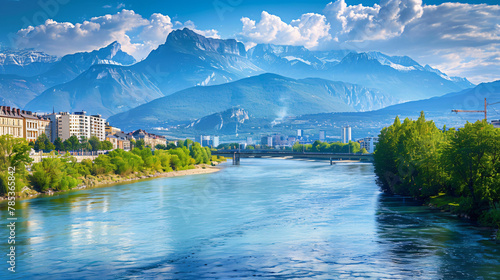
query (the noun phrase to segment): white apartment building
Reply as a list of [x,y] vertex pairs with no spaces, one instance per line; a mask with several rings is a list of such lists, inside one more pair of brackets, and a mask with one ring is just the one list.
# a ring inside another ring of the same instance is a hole
[[56,135],[64,141],[72,136],[76,136],[79,140],[83,137],[88,139],[93,136],[96,136],[100,141],[104,141],[106,137],[105,132],[105,120],[99,115],[86,115],[85,110],[80,112],[75,112],[72,114],[66,112],[64,113],[52,114],[48,116],[52,121],[53,125],[53,135]]
[[375,150],[378,143],[379,139],[378,137],[367,137],[358,141],[360,144],[360,149],[361,149],[365,148],[368,152],[369,153],[373,153]]
[[341,139],[342,143],[348,143],[352,140],[351,135],[351,127],[349,126],[344,126],[346,127],[342,127],[341,132]]

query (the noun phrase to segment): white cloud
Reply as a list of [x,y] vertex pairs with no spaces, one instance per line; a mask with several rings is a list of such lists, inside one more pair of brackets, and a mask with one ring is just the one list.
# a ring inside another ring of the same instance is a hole
[[213,29],[205,30],[201,30],[197,29],[193,21],[188,20],[190,21],[187,21],[183,24],[177,22],[177,25],[188,28],[201,35],[205,37],[217,39],[220,39],[220,37],[217,30]]
[[218,33],[215,29],[207,30],[198,30],[192,21],[187,21],[185,24],[178,22],[173,23],[169,16],[158,13],[152,14],[148,20],[133,11],[124,9],[120,12],[92,18],[81,23],[57,22],[50,19],[43,24],[35,27],[30,26],[17,32],[17,47],[22,48],[34,48],[52,54],[61,56],[66,54],[84,51],[90,51],[104,47],[114,41],[118,41],[122,45],[122,49],[139,60],[147,56],[149,52],[165,42],[168,35],[172,30],[187,27],[204,36],[218,38]]
[[328,40],[330,37],[329,33],[330,25],[326,23],[326,16],[312,13],[303,14],[300,19],[294,20],[289,24],[285,23],[279,17],[263,11],[259,22],[244,17],[240,20],[243,24],[243,28],[240,34],[242,40],[253,43],[267,43],[293,45],[302,45],[310,48],[314,48],[319,44],[319,40]]
[[[383,0],[373,6],[347,5],[345,0],[338,0],[328,4],[323,11],[324,15],[314,14],[305,14],[298,20],[287,25],[277,16],[263,12],[259,22],[248,18],[242,18],[242,25],[241,39],[248,45],[252,46],[258,43],[301,45],[311,49],[351,49],[357,51],[366,51],[377,50],[393,55],[408,55],[422,63],[437,67],[452,75],[466,76],[476,83],[500,79],[500,62],[498,58],[500,54],[500,5],[445,3],[438,5],[423,5],[421,0]],[[299,25],[309,21],[314,23],[312,27]]]

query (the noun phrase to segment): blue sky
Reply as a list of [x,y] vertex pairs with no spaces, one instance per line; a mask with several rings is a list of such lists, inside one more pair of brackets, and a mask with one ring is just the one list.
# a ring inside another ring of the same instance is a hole
[[171,30],[186,27],[193,29],[206,36],[220,38],[236,38],[250,47],[257,43],[301,45],[313,50],[323,50],[345,48],[360,51],[376,50],[393,55],[409,55],[422,64],[429,64],[451,75],[465,76],[475,83],[500,79],[500,7],[497,0],[458,0],[451,2],[432,0],[339,0],[335,1],[255,0],[137,1],[21,0],[0,0],[0,47],[5,48],[33,48],[57,55],[86,51],[102,47],[117,39],[125,50],[140,59],[163,42]]

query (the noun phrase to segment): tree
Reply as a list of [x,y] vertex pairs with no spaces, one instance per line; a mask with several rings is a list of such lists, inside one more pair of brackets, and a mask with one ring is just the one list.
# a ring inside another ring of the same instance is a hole
[[[67,139],[68,143],[68,150],[78,150],[80,147],[80,142],[78,138],[74,135]],[[66,145],[66,140],[65,142],[65,147]]]
[[54,144],[52,144],[52,143],[48,137],[44,134],[42,134],[44,137],[45,151],[53,151],[55,148]]
[[88,143],[88,139],[84,136],[83,135],[80,139],[79,149],[87,150],[91,150],[92,148],[89,142]]
[[178,148],[177,147],[175,143],[168,143],[168,145],[166,147],[167,150]]
[[38,136],[37,140],[35,141],[34,148],[37,151],[42,151],[47,150],[46,147],[46,143],[49,142],[50,144],[50,141],[45,141],[48,140],[47,136],[44,134],[40,134],[42,135]]
[[98,151],[102,149],[101,141],[95,136],[93,136],[89,139],[88,143],[89,142],[92,151]]
[[135,144],[135,147],[140,149],[144,149],[145,147],[145,143],[144,139],[138,139]]
[[471,209],[469,214],[478,217],[482,211],[491,207],[500,200],[500,130],[495,128],[484,120],[472,124],[467,122],[465,126],[459,129],[453,133],[443,151],[443,158],[446,167],[446,171],[450,174],[451,184],[449,184],[449,192],[467,197],[471,197],[472,201]]
[[101,142],[101,149],[104,150],[112,150],[113,148],[113,144],[109,141],[105,141]]
[[9,171],[15,171],[15,192],[19,192],[26,184],[26,174],[27,176],[25,165],[29,164],[32,160],[29,156],[30,147],[24,139],[14,138],[10,135],[2,135],[0,138],[0,194],[4,195],[9,191],[8,186],[12,180],[9,180]]
[[168,149],[167,148],[167,146],[162,144],[157,144],[155,147],[155,149],[164,150]]
[[56,138],[54,142],[54,146],[55,150],[60,151],[65,151],[64,143],[63,143],[62,139],[58,137],[59,138]]

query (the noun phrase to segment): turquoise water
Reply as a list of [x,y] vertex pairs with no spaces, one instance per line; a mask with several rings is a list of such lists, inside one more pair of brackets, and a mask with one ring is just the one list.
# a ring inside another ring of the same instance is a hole
[[[373,166],[368,164],[333,165],[323,162],[259,159],[243,159],[240,166],[228,165],[219,173],[152,180],[22,201],[18,206],[17,251],[17,273],[8,273],[6,261],[0,273],[0,279],[239,279],[259,277],[265,279],[336,279],[340,278],[425,279],[500,279],[500,246],[489,240],[490,231],[477,228],[450,215],[422,207],[410,199],[388,197],[380,193],[375,181]],[[6,228],[6,210],[4,205],[0,208],[2,228]],[[3,252],[8,253],[5,243],[0,245]],[[7,238],[9,232],[2,229],[1,234]]]

